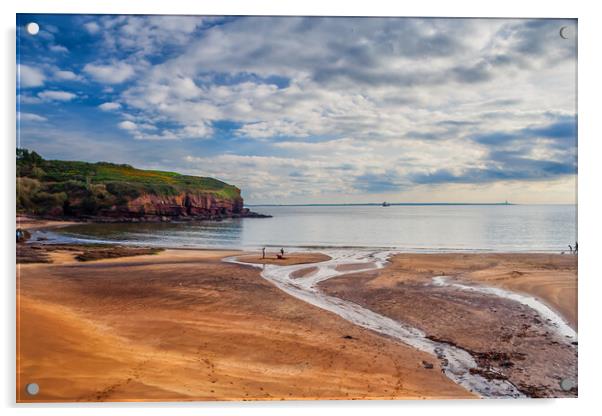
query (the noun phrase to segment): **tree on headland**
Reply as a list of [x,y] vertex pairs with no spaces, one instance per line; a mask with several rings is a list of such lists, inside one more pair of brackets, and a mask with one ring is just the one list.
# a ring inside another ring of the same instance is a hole
[[17,148],[16,153],[17,165],[41,165],[44,160],[37,152],[22,148]]
[[17,148],[16,153],[16,160],[17,176],[24,176],[36,178],[41,178],[44,174],[42,168],[44,160],[39,154],[34,151],[30,151],[27,149]]

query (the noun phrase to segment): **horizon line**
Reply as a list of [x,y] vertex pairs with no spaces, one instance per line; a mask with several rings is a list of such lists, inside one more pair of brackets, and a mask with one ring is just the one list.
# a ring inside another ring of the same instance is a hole
[[[496,206],[529,205],[577,205],[577,203],[564,202],[554,203],[522,203],[500,202],[397,202],[395,203],[387,203],[387,206]],[[382,206],[384,203],[296,203],[286,204],[268,203],[248,204],[244,203],[245,207],[260,207],[295,206]]]
[[507,202],[416,202],[376,203],[377,202],[369,203],[302,203],[280,204],[273,203],[253,204],[245,204],[245,206],[251,206],[255,207],[260,206],[381,206],[385,204],[388,206],[413,206],[436,205],[503,205],[501,206],[510,205],[522,205],[520,204],[512,203],[505,201]]

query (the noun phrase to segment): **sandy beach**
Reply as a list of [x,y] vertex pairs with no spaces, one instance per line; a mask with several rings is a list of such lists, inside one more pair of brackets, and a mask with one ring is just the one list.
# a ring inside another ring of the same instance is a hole
[[[293,297],[260,275],[266,266],[289,269],[292,282],[311,278],[333,260],[329,254],[314,252],[285,253],[285,259],[276,259],[276,252],[252,253],[242,251],[171,249],[161,251],[127,247],[96,247],[72,245],[20,244],[17,250],[29,264],[18,264],[17,401],[108,401],[378,399],[475,398],[479,396],[445,376],[444,361],[382,333],[358,326],[341,316]],[[350,302],[423,331],[429,339],[468,351],[478,364],[475,375],[509,382],[529,397],[576,396],[576,388],[566,392],[558,387],[561,379],[576,379],[577,347],[559,339],[534,310],[511,300],[433,284],[433,277],[442,276],[455,282],[501,288],[538,298],[577,330],[577,256],[540,254],[396,254],[380,269],[373,263],[340,262],[331,267],[338,275],[316,285],[325,294]],[[32,382],[40,384],[40,393],[34,397],[25,393],[25,386]],[[246,264],[224,263],[225,258],[233,258]],[[34,227],[62,225],[33,222]]]
[[69,225],[78,224],[78,222],[72,221],[63,220],[42,219],[24,215],[18,215],[16,218],[16,228],[26,229],[30,231],[42,229],[50,229],[64,227]]
[[[80,263],[73,259],[74,252],[57,252],[53,264],[19,264],[17,400],[21,402],[50,401],[223,400],[451,398],[476,397],[445,377],[437,368],[425,370],[422,361],[433,361],[429,355],[350,323],[335,315],[288,296],[260,277],[258,269],[221,262],[222,258],[240,252],[189,250],[167,250],[158,254]],[[31,381],[40,384],[40,394],[28,397],[23,387]],[[307,255],[302,255],[300,261],[307,262]]]

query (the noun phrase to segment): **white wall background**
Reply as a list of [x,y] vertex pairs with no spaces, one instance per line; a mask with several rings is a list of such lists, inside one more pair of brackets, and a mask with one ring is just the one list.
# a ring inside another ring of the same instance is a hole
[[[602,277],[597,259],[601,232],[600,225],[602,134],[598,120],[602,118],[598,95],[602,93],[599,77],[602,72],[600,55],[602,34],[602,16],[595,8],[596,2],[564,1],[528,2],[524,0],[499,0],[495,2],[460,0],[447,1],[423,0],[405,3],[381,0],[300,0],[296,1],[260,0],[197,1],[189,0],[101,0],[87,2],[72,0],[19,0],[19,2],[1,2],[0,107],[2,138],[0,169],[2,176],[2,199],[0,205],[0,232],[2,267],[0,277],[0,312],[2,316],[0,336],[0,406],[5,408],[7,414],[75,415],[88,414],[97,415],[142,414],[146,416],[172,414],[193,414],[228,415],[242,413],[253,415],[287,414],[313,416],[340,414],[348,416],[371,414],[469,415],[474,414],[490,416],[516,414],[578,415],[592,413],[602,405],[599,392],[602,356],[598,351],[600,344],[600,325],[597,321],[601,314],[599,297]],[[579,240],[580,244],[579,275],[579,335],[579,398],[562,400],[482,401],[375,402],[254,402],[236,403],[122,404],[56,405],[15,405],[15,253],[14,239],[15,197],[14,164],[15,130],[15,16],[16,12],[79,13],[209,14],[362,15],[489,17],[579,17]]]

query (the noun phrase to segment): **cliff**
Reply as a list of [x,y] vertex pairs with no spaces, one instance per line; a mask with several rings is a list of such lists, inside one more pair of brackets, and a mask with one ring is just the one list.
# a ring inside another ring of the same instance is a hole
[[219,219],[231,217],[258,216],[243,207],[243,198],[223,198],[209,192],[198,191],[196,192],[185,192],[175,195],[158,195],[147,193],[119,205],[114,205],[107,209],[100,210],[98,214],[103,218],[140,219],[160,219],[164,221],[168,219],[188,220],[201,219]]
[[137,169],[129,165],[121,165],[103,162],[93,163],[71,161],[45,160],[36,153],[23,149],[17,149],[17,210],[24,213],[49,217],[64,217],[108,221],[154,221],[219,219],[237,217],[263,217],[246,209],[239,188],[213,178],[184,175],[173,172]]

